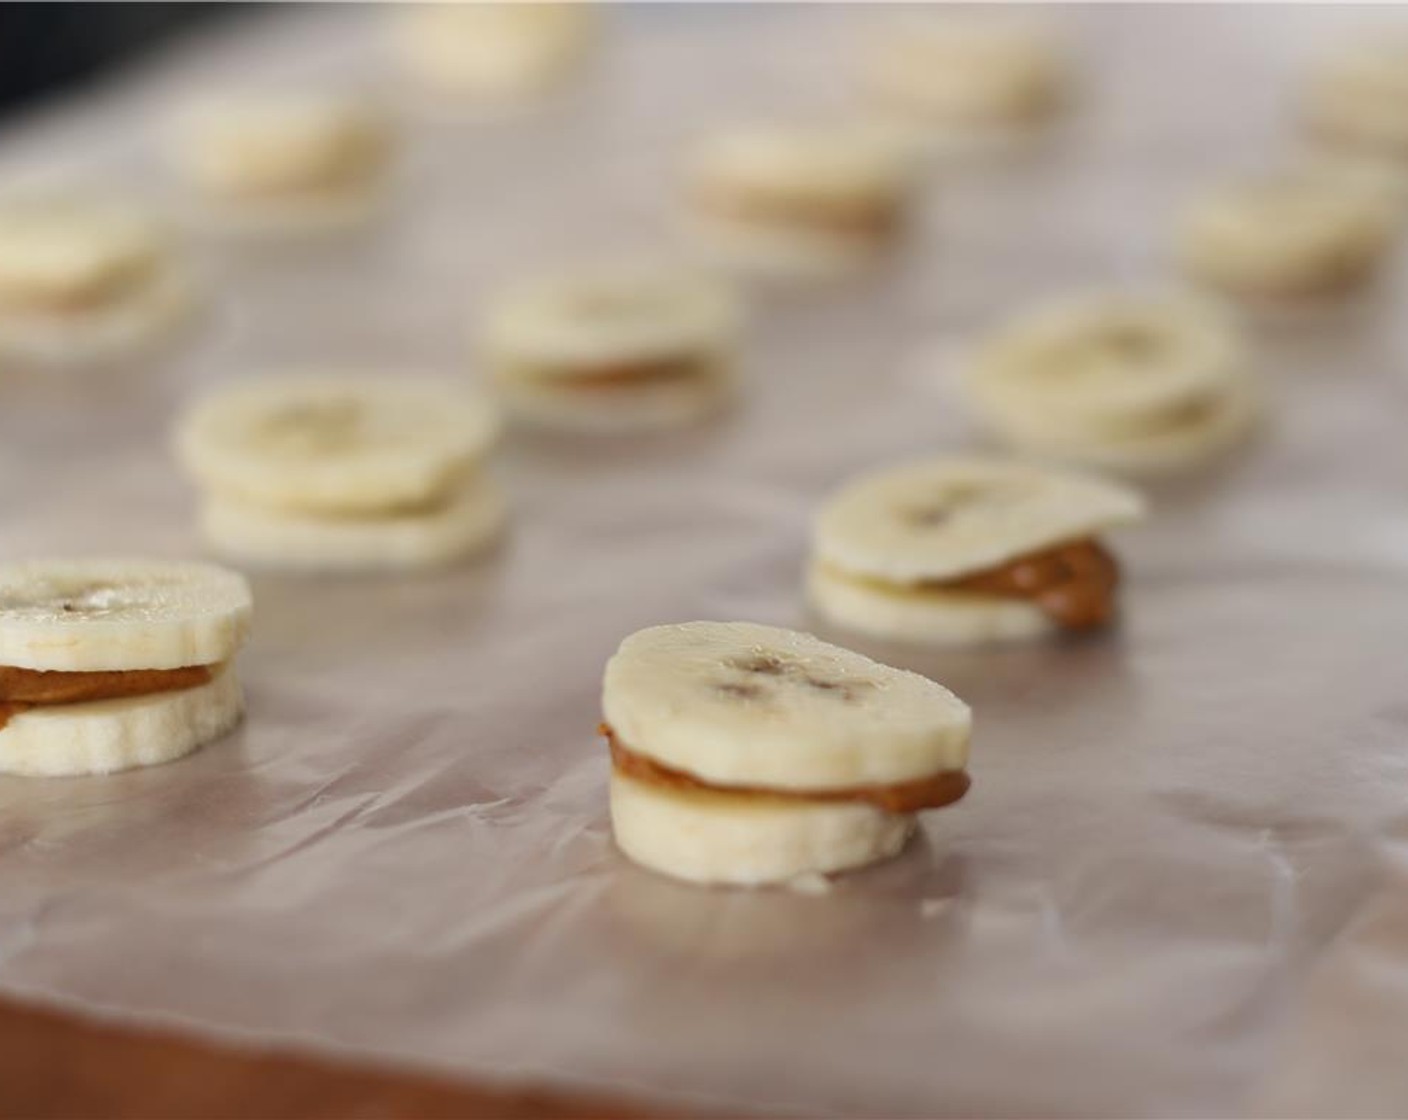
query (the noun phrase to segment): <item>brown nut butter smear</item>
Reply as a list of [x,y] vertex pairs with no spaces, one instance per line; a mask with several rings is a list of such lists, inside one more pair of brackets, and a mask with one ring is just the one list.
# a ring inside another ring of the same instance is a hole
[[577,372],[567,376],[540,376],[533,379],[563,391],[583,391],[608,390],[631,387],[646,383],[655,383],[687,381],[707,373],[709,369],[708,359],[694,356],[640,361],[632,363],[625,362]]
[[624,775],[647,784],[678,790],[695,790],[808,802],[859,802],[871,804],[887,812],[903,814],[942,807],[962,798],[972,783],[964,770],[943,771],[929,777],[886,785],[872,785],[820,790],[785,789],[714,784],[657,762],[631,750],[620,743],[611,727],[603,722],[597,730],[607,739],[614,768]]
[[103,671],[81,672],[43,671],[0,666],[0,729],[15,714],[36,706],[70,704],[137,696],[190,689],[209,682],[213,674],[211,666],[195,666],[164,670]]
[[1031,600],[1059,625],[1067,630],[1086,630],[1106,625],[1114,613],[1114,593],[1120,578],[1119,566],[1114,556],[1097,541],[1086,539],[1018,557],[1000,566],[950,581],[937,581],[920,585],[928,588],[962,590],[998,596]]
[[869,199],[820,199],[778,194],[748,193],[743,189],[732,191],[721,188],[701,188],[696,191],[699,203],[704,208],[727,217],[747,222],[755,221],[821,229],[845,235],[877,240],[887,240],[897,235],[902,224],[902,206],[892,197]]

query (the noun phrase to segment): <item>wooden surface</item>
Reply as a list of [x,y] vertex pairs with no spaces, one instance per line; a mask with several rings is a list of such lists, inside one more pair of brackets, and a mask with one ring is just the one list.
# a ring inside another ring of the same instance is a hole
[[128,1031],[0,1001],[0,1118],[114,1117],[159,1118],[375,1118],[528,1118],[642,1117],[661,1114],[601,1099],[568,1098],[536,1092],[466,1087],[382,1070],[357,1069],[302,1058],[207,1045],[164,1034]]

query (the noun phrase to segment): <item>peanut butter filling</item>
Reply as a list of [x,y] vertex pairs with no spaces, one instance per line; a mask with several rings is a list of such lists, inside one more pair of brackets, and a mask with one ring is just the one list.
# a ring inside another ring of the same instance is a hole
[[902,215],[901,208],[892,196],[847,199],[810,197],[804,195],[701,188],[698,192],[699,201],[704,208],[727,217],[743,221],[806,227],[869,240],[884,241],[898,235]]
[[158,262],[154,254],[109,268],[100,275],[60,287],[35,287],[18,280],[0,280],[0,308],[17,312],[53,315],[81,315],[99,310],[116,303],[151,279],[157,272]]
[[533,375],[529,378],[541,384],[566,391],[598,392],[635,387],[645,383],[683,382],[706,375],[711,367],[709,359],[691,355],[686,356],[610,364],[574,372],[571,376]]
[[637,781],[667,789],[707,791],[800,802],[856,802],[870,804],[891,813],[906,814],[945,806],[962,798],[972,783],[964,770],[942,771],[929,777],[884,785],[871,785],[821,790],[801,790],[715,784],[652,760],[625,747],[608,724],[602,723],[598,730],[608,741],[613,767],[619,772]]
[[1018,557],[1002,565],[950,581],[936,581],[919,586],[938,589],[967,591],[1003,597],[1027,599],[1033,602],[1063,629],[1076,631],[1096,628],[1107,624],[1114,613],[1115,593],[1120,577],[1118,562],[1110,552],[1093,539],[1084,539]]
[[34,707],[72,704],[186,690],[209,682],[214,674],[211,666],[195,666],[164,670],[103,671],[79,672],[46,671],[0,666],[0,730],[16,714]]

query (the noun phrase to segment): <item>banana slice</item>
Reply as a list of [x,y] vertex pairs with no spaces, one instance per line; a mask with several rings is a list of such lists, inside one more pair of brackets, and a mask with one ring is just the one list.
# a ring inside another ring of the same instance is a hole
[[77,365],[117,358],[138,350],[173,326],[194,305],[192,279],[178,261],[168,237],[147,214],[114,200],[61,187],[17,191],[0,200],[0,354],[18,361],[57,365]]
[[248,634],[252,608],[250,589],[241,575],[207,564],[105,559],[101,560],[40,561],[0,566],[0,665],[26,669],[69,672],[167,669],[228,662]]
[[486,478],[474,477],[444,505],[427,510],[366,517],[352,516],[330,517],[267,509],[215,494],[205,501],[201,521],[204,536],[214,551],[233,561],[264,566],[329,571],[431,568],[449,563],[489,546],[501,533],[505,519],[505,503],[496,486]]
[[538,93],[562,79],[580,62],[590,44],[595,15],[591,5],[580,3],[492,3],[438,4],[413,7],[401,13],[393,30],[393,42],[410,74],[441,93],[496,98],[511,98]]
[[1383,187],[1360,176],[1321,169],[1235,180],[1208,193],[1191,208],[1180,230],[1178,250],[1183,267],[1194,279],[1234,294],[1248,297],[1295,298],[1334,295],[1362,286],[1377,272],[1392,244],[1398,219]]
[[227,98],[199,104],[181,113],[172,128],[171,150],[174,167],[194,190],[202,219],[214,227],[235,232],[279,232],[308,228],[327,229],[350,224],[370,216],[379,200],[390,164],[391,132],[388,122],[371,104],[350,96],[287,94]]
[[274,511],[336,515],[357,515],[422,510],[443,505],[490,448],[499,428],[494,410],[482,399],[449,383],[427,378],[380,380],[353,377],[299,376],[239,383],[218,391],[192,408],[178,425],[176,444],[179,458],[196,479],[223,497]]
[[733,386],[733,359],[743,315],[734,292],[713,278],[694,271],[629,263],[607,263],[513,287],[492,305],[484,323],[482,345],[491,374],[508,409],[517,417],[553,426],[593,430],[627,430],[660,427],[689,422],[720,406]]
[[1349,46],[1327,59],[1311,83],[1305,108],[1306,121],[1316,135],[1331,142],[1396,155],[1408,152],[1408,38],[1400,34]]
[[1200,301],[1183,298],[1146,299],[1122,296],[1091,296],[1055,302],[1020,318],[979,347],[964,376],[964,387],[984,421],[1020,448],[1134,472],[1187,467],[1243,436],[1259,400],[1244,340],[1227,316]]
[[821,277],[865,265],[901,237],[912,181],[912,165],[901,148],[879,130],[850,127],[821,128],[773,124],[716,133],[697,146],[687,162],[688,226],[703,249],[722,264],[744,272],[792,278]]
[[994,19],[929,19],[905,21],[876,43],[862,72],[863,85],[881,106],[936,128],[958,133],[1029,131],[1050,118],[1064,99],[1069,82],[1067,61],[1053,37],[1036,24]]
[[945,645],[1034,638],[1059,628],[1083,629],[1102,624],[1113,614],[1117,566],[1095,539],[1102,531],[1139,520],[1145,506],[1130,489],[1091,477],[990,460],[960,459],[910,463],[859,478],[824,503],[815,520],[807,591],[813,607],[825,617],[849,629],[895,639]]
[[783,882],[801,874],[841,872],[893,857],[902,849],[915,828],[914,816],[889,813],[868,804],[779,801],[702,791],[664,790],[614,772],[610,781],[610,802],[613,830],[618,847],[635,862],[659,873],[693,882],[756,885]]
[[56,776],[101,774],[171,761],[227,734],[239,721],[243,713],[243,696],[234,670],[226,665],[206,684],[187,690],[112,700],[34,708],[12,716],[0,726],[0,773],[30,776]]
[[861,579],[824,563],[811,563],[807,573],[807,596],[817,615],[851,633],[917,645],[958,648],[1038,640],[1058,633],[1059,625],[1036,605],[1016,599],[1006,600],[987,594],[926,590],[922,592],[880,579]]
[[957,800],[967,788],[966,763],[972,716],[966,704],[938,684],[799,633],[754,624],[698,622],[650,628],[628,637],[606,667],[602,706],[613,759],[612,811],[618,842],[629,857],[658,871],[696,881],[756,883],[856,866],[896,853],[913,828],[913,812]]

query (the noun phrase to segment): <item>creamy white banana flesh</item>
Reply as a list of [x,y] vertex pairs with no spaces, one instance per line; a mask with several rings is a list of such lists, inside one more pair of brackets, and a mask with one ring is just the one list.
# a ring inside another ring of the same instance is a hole
[[565,77],[581,59],[590,43],[595,14],[589,5],[577,3],[422,4],[402,9],[392,30],[394,44],[412,76],[445,94],[510,97],[537,93]]
[[971,715],[965,704],[939,685],[799,633],[745,623],[692,623],[646,629],[626,639],[606,668],[602,707],[613,758],[612,812],[620,846],[631,858],[656,870],[697,881],[756,883],[854,866],[895,853],[913,828],[912,809],[949,803],[967,791],[965,768]]
[[783,882],[805,873],[833,873],[860,867],[897,855],[916,827],[913,815],[889,813],[865,803],[782,801],[721,793],[663,789],[613,771],[610,781],[610,806],[615,840],[631,860],[656,872],[693,882],[753,885]]
[[247,637],[253,604],[248,584],[240,575],[210,564],[115,559],[35,561],[0,566],[0,666],[61,672],[152,670],[229,662]]
[[431,568],[448,564],[488,547],[500,536],[506,519],[506,507],[501,493],[491,479],[476,476],[467,481],[445,504],[431,509],[369,516],[331,516],[272,510],[215,494],[205,498],[200,517],[204,538],[215,552],[231,560],[263,566],[323,571],[402,570]]

